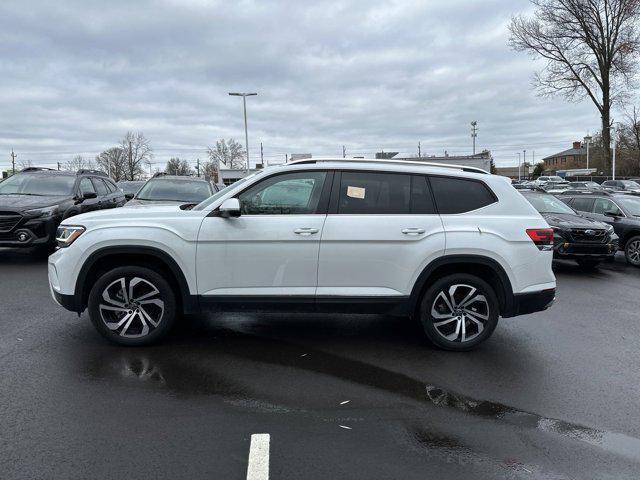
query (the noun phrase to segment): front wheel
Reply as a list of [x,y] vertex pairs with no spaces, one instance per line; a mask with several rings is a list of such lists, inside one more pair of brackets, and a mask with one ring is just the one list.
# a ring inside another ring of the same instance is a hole
[[485,281],[473,275],[465,274],[453,274],[437,280],[425,293],[420,306],[420,317],[425,332],[430,341],[439,347],[447,350],[460,351],[471,350],[490,337],[497,325],[499,313],[498,301],[493,288]]
[[640,267],[640,236],[634,236],[628,240],[625,246],[625,257],[628,263],[636,267]]
[[145,345],[158,341],[169,331],[174,322],[176,314],[176,304],[175,295],[170,285],[159,273],[145,267],[118,267],[102,275],[92,288],[89,297],[89,314],[92,322],[101,335],[114,343],[130,346],[138,346]]

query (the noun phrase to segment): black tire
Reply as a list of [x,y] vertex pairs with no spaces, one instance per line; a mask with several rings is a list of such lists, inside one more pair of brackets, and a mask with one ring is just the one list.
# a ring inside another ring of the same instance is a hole
[[594,269],[599,265],[600,261],[601,260],[591,259],[578,259],[580,260],[576,260],[576,261],[581,268],[586,270],[590,270]]
[[[419,315],[426,335],[433,344],[442,349],[454,351],[465,351],[472,350],[491,336],[497,325],[499,314],[499,305],[495,291],[489,284],[476,275],[462,274],[452,274],[435,281],[432,286],[427,289],[421,301]],[[460,286],[452,291],[455,303],[463,304],[463,299],[471,292],[471,288],[476,289],[476,293],[472,294],[471,299],[478,295],[484,297],[484,302],[480,301],[467,305],[469,309],[451,311],[451,320],[447,320],[448,311],[440,313],[440,307],[448,305],[442,298],[441,293],[447,295],[455,284]],[[455,334],[458,322],[460,334],[453,340],[445,338],[446,331],[449,327]],[[462,323],[465,327],[465,335],[468,330],[473,338],[462,341]],[[436,319],[432,314],[433,310],[439,314],[445,315],[444,319]],[[472,314],[486,316],[486,320],[477,316],[473,321],[469,318]],[[437,328],[436,325],[441,322],[450,322]],[[482,330],[478,332],[478,320],[482,325]],[[458,313],[461,318],[457,320]]]
[[[132,266],[130,267],[118,267],[103,274],[93,286],[89,295],[88,309],[91,321],[101,335],[110,341],[121,345],[132,346],[147,345],[158,341],[168,333],[175,322],[176,312],[176,300],[174,291],[168,282],[156,271],[144,267]],[[122,293],[121,284],[115,282],[124,279],[127,298]],[[107,302],[102,295],[106,292],[111,301]],[[112,328],[106,326],[110,319]],[[128,299],[129,293],[133,294],[131,299]],[[129,317],[121,324],[125,316]],[[149,293],[157,291],[149,297]]]
[[640,235],[632,237],[626,242],[624,251],[625,255],[626,261],[633,266],[640,267]]

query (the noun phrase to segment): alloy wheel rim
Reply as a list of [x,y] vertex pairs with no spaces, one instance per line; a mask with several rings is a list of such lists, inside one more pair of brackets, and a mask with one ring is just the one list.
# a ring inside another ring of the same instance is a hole
[[627,254],[632,263],[636,264],[640,264],[640,240],[636,240],[629,243],[627,250]]
[[434,300],[431,309],[431,315],[434,320],[433,325],[437,333],[448,341],[463,343],[471,341],[477,337],[483,332],[490,315],[489,305],[485,296],[474,286],[463,284],[454,284],[440,291]]
[[160,297],[160,292],[152,283],[139,277],[126,278],[122,277],[110,283],[102,292],[102,301],[99,305],[99,310],[102,321],[113,333],[126,338],[139,338],[148,335],[160,325],[164,314],[164,302]]

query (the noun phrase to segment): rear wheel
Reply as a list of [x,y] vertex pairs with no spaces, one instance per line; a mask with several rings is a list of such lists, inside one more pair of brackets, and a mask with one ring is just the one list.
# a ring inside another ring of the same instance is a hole
[[98,331],[108,340],[122,345],[133,346],[145,345],[158,341],[169,331],[174,322],[176,314],[176,304],[175,295],[169,283],[157,272],[143,267],[118,267],[102,275],[94,285],[89,296],[89,314],[92,322]]
[[494,289],[485,281],[473,275],[465,274],[453,274],[437,280],[425,293],[420,306],[420,317],[425,332],[430,341],[439,347],[447,350],[460,351],[471,350],[491,336],[498,322],[499,310],[498,302]]
[[637,267],[640,267],[640,236],[634,236],[628,240],[625,246],[625,257],[628,263]]

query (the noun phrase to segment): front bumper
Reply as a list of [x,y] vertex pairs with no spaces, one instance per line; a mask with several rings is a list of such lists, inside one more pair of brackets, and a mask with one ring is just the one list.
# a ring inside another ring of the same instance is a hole
[[55,243],[55,236],[57,228],[63,218],[59,214],[48,218],[32,219],[24,217],[9,231],[0,231],[0,247],[29,247],[45,245],[51,245]]
[[575,242],[560,237],[554,245],[554,259],[605,259],[614,257],[619,248],[618,237],[614,235],[605,243]]

